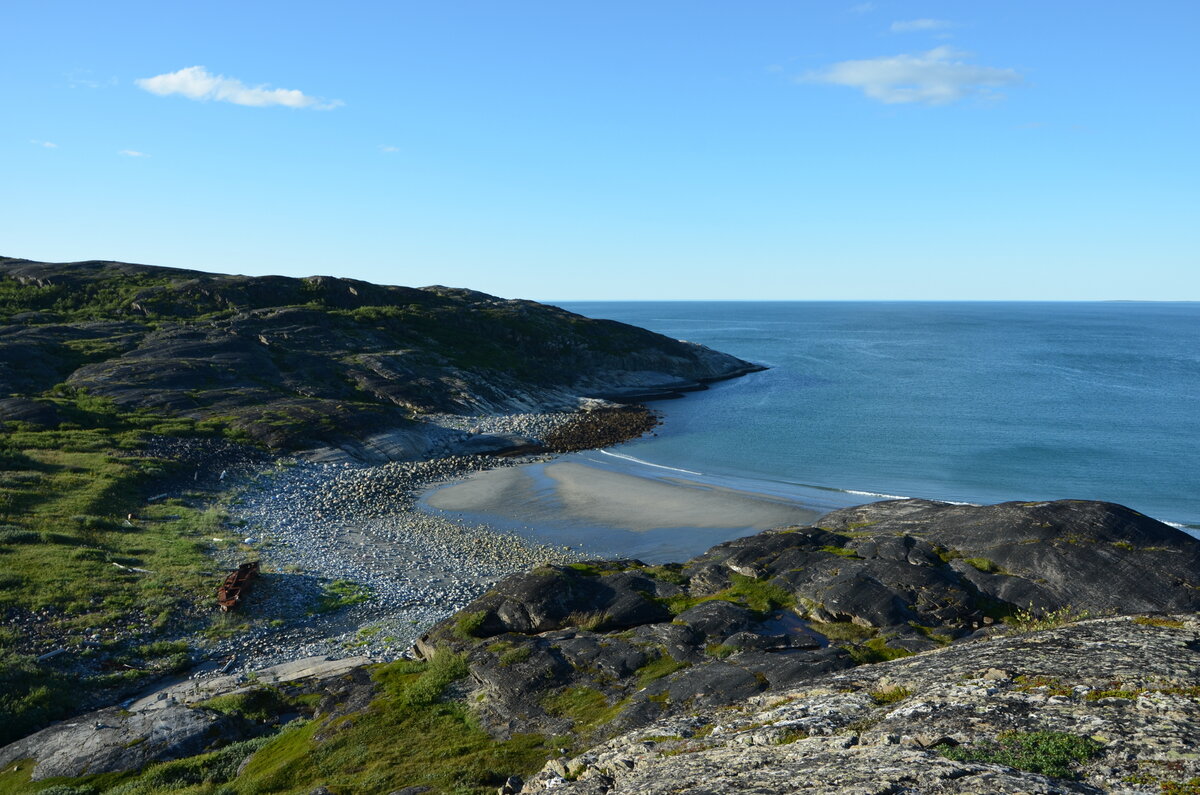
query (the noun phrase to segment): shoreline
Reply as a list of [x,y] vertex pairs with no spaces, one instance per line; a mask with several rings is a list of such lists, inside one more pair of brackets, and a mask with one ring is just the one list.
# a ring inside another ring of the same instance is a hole
[[[523,459],[456,457],[367,467],[299,462],[265,474],[243,492],[230,517],[249,542],[225,547],[216,554],[228,565],[255,553],[265,566],[242,615],[257,624],[249,632],[209,645],[209,658],[238,656],[241,671],[311,657],[368,656],[383,662],[405,657],[420,632],[468,603],[505,575],[546,562],[565,563],[580,557],[566,548],[534,543],[480,524],[429,515],[413,508],[416,496],[424,487],[457,479],[481,468],[511,468]],[[331,583],[352,582],[351,594],[361,594],[361,601],[324,612],[312,612]]]
[[[194,677],[210,675],[221,660],[236,656],[235,670],[246,672],[305,658],[363,656],[384,662],[410,656],[412,645],[429,627],[461,609],[503,577],[543,564],[598,559],[638,558],[650,564],[685,561],[722,542],[784,525],[809,525],[826,512],[875,500],[868,495],[714,476],[657,465],[601,448],[561,453],[545,452],[541,439],[578,418],[578,413],[549,412],[503,415],[441,417],[476,439],[503,434],[537,441],[543,453],[462,455],[378,465],[278,460],[273,470],[258,473],[230,507],[230,533],[250,543],[222,543],[213,557],[228,567],[257,555],[265,569],[242,615],[252,623],[249,630],[215,642],[198,633],[188,637],[207,660],[195,668]],[[324,613],[310,613],[331,584],[341,580],[365,589],[365,600]]]
[[[279,459],[273,468],[256,474],[229,507],[229,530],[212,555],[228,567],[257,556],[264,569],[241,614],[250,628],[216,641],[193,637],[209,662],[198,667],[194,676],[210,674],[217,661],[237,657],[234,670],[248,671],[305,658],[367,656],[382,662],[407,657],[415,640],[432,625],[459,610],[505,576],[542,564],[617,557],[681,562],[719,542],[776,526],[809,523],[824,511],[805,509],[792,500],[690,480],[678,473],[621,472],[580,458],[596,457],[602,451],[519,453],[514,454],[464,455],[373,465]],[[650,409],[625,407],[614,412],[550,412],[437,419],[477,439],[502,435],[532,440],[543,450],[549,437],[560,450],[580,449],[588,439],[602,439],[608,444],[624,429],[640,427],[625,414],[638,411],[657,424],[657,417]],[[519,495],[485,485],[475,504],[494,509],[480,514],[429,509],[424,498],[477,482],[503,484],[547,468],[572,503],[557,518],[536,517]],[[327,612],[310,613],[333,582],[348,581],[365,599]],[[603,543],[616,535],[626,540],[651,539],[658,549]],[[617,497],[625,498],[616,515],[596,515],[597,506],[612,506]],[[664,526],[664,517],[684,516],[689,523]],[[496,516],[495,509],[510,510],[512,522]],[[614,531],[613,521],[641,528]],[[614,428],[603,429],[605,421],[617,420]]]
[[594,454],[604,450],[560,456],[548,461],[527,463],[517,467],[471,473],[461,480],[429,488],[416,500],[417,507],[435,516],[452,516],[513,532],[537,542],[568,545],[598,559],[636,558],[652,565],[685,561],[724,541],[777,527],[809,524],[828,510],[795,499],[727,485],[676,471],[663,471],[613,458],[605,460]]
[[[604,444],[636,437],[656,425],[659,417],[646,407],[616,406],[599,401],[582,401],[580,410],[487,415],[432,415],[430,435],[455,434],[461,452],[420,460],[376,464],[282,458],[250,477],[228,507],[227,538],[213,540],[212,558],[228,568],[248,558],[259,558],[264,568],[242,610],[228,621],[246,620],[250,628],[214,642],[197,633],[188,638],[207,658],[192,674],[198,678],[213,673],[218,661],[236,657],[234,670],[245,672],[310,657],[368,656],[380,662],[407,657],[416,639],[431,626],[467,604],[505,576],[545,563],[566,563],[590,556],[566,545],[542,542],[490,524],[431,514],[416,507],[416,499],[429,488],[456,483],[476,472],[504,470],[556,458],[547,448],[578,449],[593,441]],[[325,612],[312,612],[331,584],[350,582],[348,604]]]

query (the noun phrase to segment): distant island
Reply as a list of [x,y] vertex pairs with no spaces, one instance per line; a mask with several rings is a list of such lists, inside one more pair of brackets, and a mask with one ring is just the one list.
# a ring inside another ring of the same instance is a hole
[[[635,559],[579,559],[579,553],[416,512],[413,500],[431,484],[641,436],[658,421],[644,404],[764,369],[758,364],[620,323],[586,318],[554,307],[448,287],[388,287],[347,279],[230,276],[114,262],[44,263],[0,257],[0,610],[0,792],[89,793],[752,792],[1194,792],[1200,785],[1200,656],[1200,540],[1118,504],[1068,500],[978,506],[919,500],[888,500],[727,541],[690,560],[651,565]],[[228,614],[218,611],[214,591],[234,565],[266,561],[260,580]],[[404,621],[416,642],[404,659],[372,659]],[[317,560],[332,557],[363,577],[314,576]]]

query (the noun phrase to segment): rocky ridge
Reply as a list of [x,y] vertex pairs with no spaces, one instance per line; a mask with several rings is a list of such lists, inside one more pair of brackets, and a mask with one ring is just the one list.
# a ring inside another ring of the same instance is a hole
[[[351,279],[230,276],[114,262],[44,263],[0,257],[0,378],[21,401],[0,403],[0,421],[52,421],[38,395],[60,384],[114,401],[120,408],[225,422],[232,429],[274,449],[305,450],[374,462],[428,458],[455,433],[429,419],[435,414],[468,415],[577,410],[581,399],[600,398],[627,402],[675,394],[762,368],[734,357],[617,322],[585,318],[555,307],[440,286],[417,289],[376,285]],[[522,448],[529,440],[507,439],[512,447]]]

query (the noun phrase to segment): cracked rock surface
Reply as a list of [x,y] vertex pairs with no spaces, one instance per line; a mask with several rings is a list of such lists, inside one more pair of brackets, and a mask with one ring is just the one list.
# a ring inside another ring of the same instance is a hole
[[[629,732],[574,758],[554,760],[526,785],[525,792],[597,793],[847,793],[950,792],[999,793],[1155,792],[1194,783],[1200,772],[1200,616],[1182,615],[1096,619],[1056,629],[997,639],[973,641],[930,652],[815,678],[796,688],[756,697],[733,707],[701,709]],[[1008,737],[1050,732],[1090,741],[1095,754],[1072,762],[1066,776],[1051,777],[986,761],[953,761],[940,750],[982,748]]]

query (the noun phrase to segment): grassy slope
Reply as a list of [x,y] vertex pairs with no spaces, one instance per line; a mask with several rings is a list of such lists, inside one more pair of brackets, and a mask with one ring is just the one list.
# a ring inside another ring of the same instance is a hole
[[[262,793],[308,793],[318,786],[327,786],[336,792],[385,793],[412,786],[427,786],[434,792],[480,795],[493,792],[512,774],[530,775],[556,754],[557,740],[529,733],[498,743],[476,726],[465,706],[442,698],[447,687],[467,673],[463,659],[445,653],[429,663],[399,662],[374,669],[379,695],[366,710],[347,716],[295,721],[273,734],[182,760],[154,765],[141,772],[31,782],[29,763],[0,772],[0,795],[35,793],[48,786],[71,787],[71,795],[105,792],[114,795],[258,795]],[[239,776],[237,768],[252,754]],[[227,712],[230,705],[211,705]]]
[[[159,481],[171,474],[172,464],[142,455],[142,443],[150,429],[212,434],[214,428],[170,422],[146,413],[122,413],[104,401],[78,395],[53,401],[71,421],[51,431],[9,427],[0,439],[0,613],[9,618],[0,634],[0,744],[76,709],[81,692],[117,691],[149,676],[181,665],[180,647],[156,642],[177,617],[191,614],[195,604],[210,594],[213,584],[201,540],[212,536],[224,518],[219,509],[205,505],[205,500],[164,500],[150,506],[143,500]],[[80,664],[86,675],[60,663],[39,665],[33,658],[60,646],[71,649],[70,661]]]

